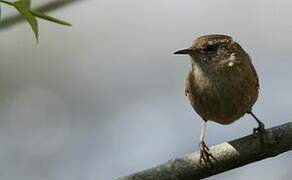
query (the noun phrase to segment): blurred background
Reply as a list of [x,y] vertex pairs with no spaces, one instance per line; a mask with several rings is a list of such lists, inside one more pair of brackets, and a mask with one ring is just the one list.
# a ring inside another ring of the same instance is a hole
[[[192,109],[184,93],[185,78],[190,67],[189,57],[183,56],[173,56],[174,51],[191,45],[193,39],[204,34],[217,33],[229,34],[245,48],[252,58],[258,72],[261,86],[259,98],[253,110],[265,123],[268,128],[291,120],[292,91],[291,78],[292,53],[291,49],[292,33],[291,11],[292,1],[286,0],[273,1],[255,0],[238,1],[230,0],[213,1],[209,0],[150,0],[146,1],[124,0],[82,0],[46,14],[70,21],[74,26],[70,28],[39,20],[40,30],[40,43],[36,43],[28,23],[19,23],[9,28],[1,28],[0,35],[0,153],[0,180],[109,180],[154,166],[176,157],[198,150],[197,146],[202,120]],[[276,157],[252,164],[208,178],[210,180],[254,180],[258,179],[275,180],[288,180],[292,175],[292,151]],[[212,145],[250,134],[257,124],[251,117],[245,116],[238,121],[228,126],[208,122],[206,142]],[[13,8],[2,6],[4,18],[17,13]],[[49,0],[42,0],[33,3],[39,5]]]

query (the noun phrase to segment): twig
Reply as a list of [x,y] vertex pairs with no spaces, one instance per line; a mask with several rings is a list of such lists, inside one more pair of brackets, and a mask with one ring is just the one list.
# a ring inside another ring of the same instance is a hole
[[264,143],[262,144],[259,140],[258,135],[251,135],[217,145],[210,148],[210,149],[215,159],[211,159],[212,167],[207,163],[199,164],[199,152],[192,153],[180,158],[175,159],[153,168],[117,179],[120,180],[192,180],[200,179],[233,169],[257,161],[267,158],[277,156],[277,155],[287,151],[292,150],[292,122],[290,122],[279,126],[268,129],[264,135]]

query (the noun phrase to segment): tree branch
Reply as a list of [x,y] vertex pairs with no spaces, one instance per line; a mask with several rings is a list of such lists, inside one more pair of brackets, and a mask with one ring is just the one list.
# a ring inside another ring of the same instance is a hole
[[[54,10],[62,7],[72,3],[75,2],[81,2],[81,0],[55,0],[57,1],[49,2],[47,3],[38,7],[34,8],[35,11],[40,12],[46,12]],[[9,28],[14,25],[18,23],[19,22],[23,21],[24,19],[21,15],[17,14],[6,18],[0,21],[0,30],[5,30],[3,29]]]
[[211,159],[212,167],[208,164],[205,163],[199,164],[199,152],[192,153],[184,156],[184,157],[175,159],[153,168],[117,179],[120,180],[157,180],[155,179],[164,180],[195,180],[204,178],[242,166],[257,161],[267,158],[277,156],[277,155],[287,151],[292,150],[292,122],[290,122],[279,126],[268,129],[264,136],[264,141],[263,145],[259,140],[258,135],[251,135],[217,145],[210,148],[211,151],[215,159]]

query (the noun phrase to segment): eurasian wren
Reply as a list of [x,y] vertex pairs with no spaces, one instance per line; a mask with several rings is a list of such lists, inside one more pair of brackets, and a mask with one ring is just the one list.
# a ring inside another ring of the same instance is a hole
[[204,120],[201,133],[199,146],[200,148],[200,162],[202,160],[206,161],[212,155],[204,141],[205,131],[207,121],[213,121],[222,124],[229,124],[237,120],[245,114],[251,114],[258,123],[259,127],[254,129],[254,132],[264,132],[264,125],[252,112],[252,108],[258,97],[259,82],[257,74],[249,56],[239,44],[233,41],[232,37],[225,35],[214,34],[202,36],[194,40],[193,45],[189,48],[177,51],[175,54],[188,54],[191,58],[192,68],[187,76],[185,94],[189,99],[191,104],[194,109],[202,118]]

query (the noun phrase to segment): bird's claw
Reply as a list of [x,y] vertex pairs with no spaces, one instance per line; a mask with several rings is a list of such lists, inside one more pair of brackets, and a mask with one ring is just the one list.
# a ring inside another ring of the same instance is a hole
[[210,157],[213,158],[214,158],[214,157],[210,151],[209,147],[208,147],[204,141],[203,141],[199,143],[200,152],[200,156],[199,161],[201,164],[203,160],[205,162],[210,162]]
[[265,132],[266,134],[265,125],[261,122],[259,122],[259,126],[258,127],[253,129],[253,134],[256,135],[258,134],[260,138],[260,142],[263,143],[264,137]]
[[260,122],[259,127],[255,128],[253,128],[253,133],[254,135],[258,134],[262,134],[265,133],[266,129],[265,130],[265,126],[262,122],[261,124]]
[[265,129],[265,125],[264,124],[260,122],[258,127],[253,129],[253,133],[254,135],[259,134],[264,134],[266,130]]

